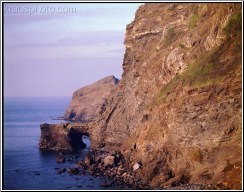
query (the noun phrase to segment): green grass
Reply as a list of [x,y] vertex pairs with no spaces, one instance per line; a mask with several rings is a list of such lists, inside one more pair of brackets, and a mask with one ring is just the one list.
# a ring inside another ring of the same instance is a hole
[[199,13],[198,12],[198,8],[199,8],[197,4],[192,4],[191,7],[191,12],[195,14]]
[[202,162],[203,158],[203,154],[201,150],[202,149],[196,148],[194,149],[192,149],[190,153],[191,159],[194,161],[198,162]]
[[225,35],[226,34],[229,38],[232,35],[237,35],[241,34],[242,30],[242,13],[237,13],[233,15],[229,20],[227,24],[224,28]]
[[182,43],[179,44],[180,48],[185,49],[186,48],[184,44]]
[[199,15],[196,13],[194,13],[189,20],[188,26],[191,28],[195,27],[197,22],[198,22],[199,19]]
[[168,29],[167,29],[164,40],[164,45],[167,46],[172,42],[175,35],[175,29],[176,28],[172,27]]
[[225,35],[229,38],[233,38],[234,40],[234,45],[235,47],[233,51],[234,53],[239,52],[242,50],[242,13],[240,12],[238,13],[237,13],[232,16],[231,17],[226,25],[223,30],[224,30]]
[[[202,57],[193,63],[189,65],[187,69],[182,73],[177,75],[167,84],[161,89],[153,102],[154,103],[164,99],[178,86],[195,88],[199,88],[203,86],[207,86],[216,83],[221,83],[229,75],[240,66],[241,62],[241,50],[235,52],[233,55],[236,59],[233,59],[233,61],[227,65],[219,61],[220,56],[222,55],[226,48],[224,45],[212,50],[208,52]],[[232,41],[230,39],[226,44],[230,46]]]
[[167,32],[168,35],[171,36],[174,34],[174,28],[172,27],[168,29]]
[[[223,67],[223,62],[222,64],[219,60],[219,56],[220,57],[224,48],[221,46],[208,52],[202,57],[193,63],[189,65],[187,69],[182,73],[177,75],[167,84],[161,89],[153,102],[154,103],[164,99],[178,86],[183,86],[187,87],[188,86],[192,88],[198,88],[203,86],[207,86],[216,83],[221,83],[227,76],[233,72],[240,63],[240,61],[238,60],[232,60],[234,61],[227,65],[229,66]],[[236,52],[235,54],[236,56],[240,53]]]
[[[209,80],[209,82],[212,80],[210,74],[218,63],[218,61],[214,56],[216,52],[217,51],[212,51],[208,53],[203,57],[197,61],[190,65],[189,65],[187,70],[180,74],[175,76],[170,82],[163,87],[158,96],[160,99],[164,98],[178,85],[183,84],[187,84],[193,86],[201,85],[202,84],[206,84]],[[216,80],[223,80],[221,79],[217,79],[221,77],[214,76],[216,77],[212,77]]]

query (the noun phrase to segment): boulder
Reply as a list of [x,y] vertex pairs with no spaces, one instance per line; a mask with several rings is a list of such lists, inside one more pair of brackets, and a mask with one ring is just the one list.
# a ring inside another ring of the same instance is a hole
[[57,173],[60,174],[64,173],[66,170],[65,168],[61,168],[57,170]]
[[86,156],[84,160],[84,164],[87,166],[89,166],[91,164],[91,160],[90,156]]
[[112,186],[113,182],[112,181],[108,181],[106,178],[101,184],[101,187],[108,187]]
[[139,169],[141,165],[139,163],[135,163],[133,166],[133,171],[135,171]]
[[105,157],[104,160],[104,165],[105,167],[109,165],[114,165],[114,161],[115,157],[110,155],[109,155]]
[[101,161],[101,157],[102,156],[99,155],[95,156],[95,161],[96,163],[100,163]]
[[64,163],[65,162],[65,158],[63,154],[61,153],[60,152],[56,159],[56,162],[59,163]]
[[68,167],[67,172],[72,175],[76,175],[80,173],[80,170],[77,168],[69,168]]

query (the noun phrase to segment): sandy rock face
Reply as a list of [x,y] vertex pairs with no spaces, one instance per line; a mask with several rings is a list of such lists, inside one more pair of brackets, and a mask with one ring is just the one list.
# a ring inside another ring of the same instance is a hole
[[66,120],[81,121],[90,121],[94,120],[100,109],[104,103],[106,98],[107,98],[110,93],[115,87],[118,82],[118,78],[117,80],[114,76],[109,76],[107,77],[102,79],[90,85],[84,87],[74,92],[70,105],[66,111],[64,116]]
[[242,151],[241,140],[242,126],[241,122],[242,104],[242,82],[241,29],[241,4],[235,3],[156,3],[158,4],[149,3],[140,7],[133,22],[127,26],[125,41],[126,50],[123,65],[124,72],[122,78],[107,100],[105,105],[91,131],[91,146],[96,149],[111,151],[121,151],[126,158],[132,165],[136,162],[141,162],[142,164],[136,176],[153,187],[173,186],[178,184],[195,183],[217,184],[227,188],[236,189],[241,189],[241,166],[242,162],[241,155]]

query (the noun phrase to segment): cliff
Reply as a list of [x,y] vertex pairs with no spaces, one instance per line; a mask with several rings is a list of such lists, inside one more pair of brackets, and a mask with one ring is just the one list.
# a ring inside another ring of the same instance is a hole
[[136,176],[145,183],[149,183],[153,187],[168,187],[186,183],[197,183],[218,184],[225,188],[241,189],[242,141],[242,51],[241,37],[242,29],[241,3],[149,3],[140,7],[136,13],[135,20],[127,26],[125,42],[126,50],[123,65],[124,72],[122,78],[107,100],[91,131],[91,146],[95,149],[100,149],[110,151],[121,151],[131,166],[137,162],[142,166],[135,172]]
[[100,109],[104,103],[111,91],[115,86],[118,82],[118,78],[117,80],[114,76],[108,76],[90,85],[88,85],[74,92],[73,95],[71,102],[67,110],[66,111],[64,116],[66,120],[81,121],[90,121],[94,120]]

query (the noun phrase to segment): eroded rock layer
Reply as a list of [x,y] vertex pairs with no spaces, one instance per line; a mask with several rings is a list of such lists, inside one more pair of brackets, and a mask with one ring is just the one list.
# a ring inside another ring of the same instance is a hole
[[241,44],[242,16],[240,3],[149,3],[140,7],[133,22],[127,26],[125,42],[126,50],[123,65],[124,72],[121,80],[113,91],[91,131],[91,144],[93,148],[111,151],[120,151],[131,164],[140,163],[141,167],[136,172],[138,178],[154,187],[162,187],[188,183],[216,183],[232,189],[241,189],[242,139],[242,65]]

